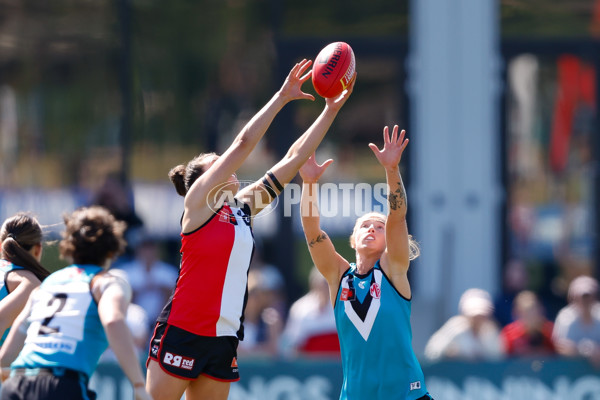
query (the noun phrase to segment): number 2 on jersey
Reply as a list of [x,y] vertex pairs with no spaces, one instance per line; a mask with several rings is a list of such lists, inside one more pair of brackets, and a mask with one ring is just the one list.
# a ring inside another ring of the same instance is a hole
[[48,315],[42,322],[38,332],[38,335],[57,333],[60,331],[60,327],[54,328],[49,326],[50,323],[54,316],[64,308],[67,298],[67,294],[63,293],[57,293],[47,302],[48,311]]

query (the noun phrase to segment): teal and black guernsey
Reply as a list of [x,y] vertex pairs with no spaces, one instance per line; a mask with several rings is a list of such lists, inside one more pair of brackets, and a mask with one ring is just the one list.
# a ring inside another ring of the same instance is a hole
[[25,345],[17,359],[11,364],[11,368],[43,368],[60,367],[69,368],[83,373],[89,377],[95,370],[101,355],[109,345],[99,317],[97,304],[92,295],[90,283],[94,276],[102,271],[101,267],[93,265],[71,265],[48,276],[34,295]]
[[[0,260],[0,301],[9,295],[9,291],[7,285],[7,276],[9,272],[17,270],[23,270],[23,267],[17,266],[6,260]],[[4,332],[0,332],[0,348],[5,340],[8,334],[10,329],[6,329]]]
[[354,264],[343,274],[334,307],[337,330],[340,342],[343,371],[343,382],[340,400],[413,400],[418,399],[427,393],[422,370],[412,348],[412,335],[410,323],[411,302],[400,294],[385,275],[378,260],[373,269],[365,275],[359,275]]

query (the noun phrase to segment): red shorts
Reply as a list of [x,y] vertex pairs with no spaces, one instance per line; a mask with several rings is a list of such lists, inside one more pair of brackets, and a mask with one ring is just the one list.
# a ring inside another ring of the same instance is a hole
[[237,338],[232,336],[214,337],[200,336],[174,326],[159,322],[156,326],[150,344],[149,356],[146,365],[151,359],[156,361],[166,373],[182,379],[195,380],[200,374],[219,381],[230,382],[240,380],[237,362],[237,347],[239,342]]

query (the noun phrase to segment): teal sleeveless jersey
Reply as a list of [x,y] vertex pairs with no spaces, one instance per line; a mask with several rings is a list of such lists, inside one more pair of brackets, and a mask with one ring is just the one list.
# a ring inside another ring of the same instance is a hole
[[412,335],[410,323],[411,301],[399,294],[383,272],[378,260],[373,269],[366,275],[358,275],[354,263],[344,274],[341,280],[334,307],[336,324],[340,342],[343,371],[343,382],[340,400],[375,400],[412,400],[420,398],[427,393],[422,370],[412,348]]
[[[12,271],[17,270],[23,270],[23,267],[17,266],[6,260],[0,260],[0,301],[7,297],[9,293],[8,288],[6,282],[7,274]],[[5,340],[8,334],[10,329],[6,329],[2,334],[0,341],[0,348]]]
[[38,290],[34,294],[25,344],[17,359],[11,364],[11,368],[20,368],[61,367],[73,369],[84,373],[89,377],[94,372],[101,354],[106,350],[108,343],[103,326],[100,321],[97,305],[92,296],[90,282],[95,275],[102,271],[101,267],[90,265],[74,265],[58,271],[46,278]]

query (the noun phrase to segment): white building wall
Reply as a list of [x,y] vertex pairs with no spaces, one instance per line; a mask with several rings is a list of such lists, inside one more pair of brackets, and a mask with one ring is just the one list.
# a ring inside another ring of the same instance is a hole
[[411,126],[408,132],[412,154],[412,183],[408,196],[412,214],[411,231],[421,244],[422,255],[412,266],[414,294],[413,311],[414,346],[417,353],[422,352],[427,339],[448,317],[456,313],[458,301],[463,291],[471,287],[483,288],[495,295],[500,288],[501,214],[501,176],[499,111],[500,107],[500,65],[498,4],[491,0],[413,0],[411,10],[410,52],[408,62],[408,91],[411,103]]

